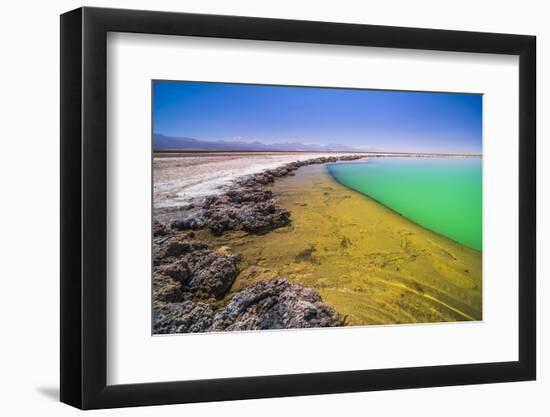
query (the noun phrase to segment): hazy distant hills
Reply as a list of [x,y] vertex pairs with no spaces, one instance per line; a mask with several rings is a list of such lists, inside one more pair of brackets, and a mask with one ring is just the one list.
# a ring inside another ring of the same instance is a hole
[[321,151],[344,152],[359,152],[360,150],[349,146],[338,144],[319,145],[307,144],[296,142],[272,144],[264,144],[259,142],[229,141],[207,141],[184,137],[175,137],[158,134],[154,134],[154,151],[173,151],[177,150],[186,151],[310,151],[317,152]]

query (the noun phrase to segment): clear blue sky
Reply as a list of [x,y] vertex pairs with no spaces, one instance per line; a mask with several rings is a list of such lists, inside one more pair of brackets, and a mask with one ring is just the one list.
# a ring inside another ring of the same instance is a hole
[[473,94],[459,94],[292,87],[184,82],[153,81],[153,133],[182,137],[189,137],[202,140],[234,140],[250,142],[274,143],[293,142],[320,144],[339,143],[367,150],[466,153],[481,153],[482,133],[482,96]]

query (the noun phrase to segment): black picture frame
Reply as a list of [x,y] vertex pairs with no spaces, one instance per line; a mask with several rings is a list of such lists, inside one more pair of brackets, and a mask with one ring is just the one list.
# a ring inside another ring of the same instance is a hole
[[[536,38],[531,36],[288,20],[146,11],[93,8],[84,7],[61,15],[61,362],[61,401],[82,409],[105,408],[351,392],[534,380],[536,376],[536,121]],[[328,44],[517,55],[519,59],[519,331],[519,361],[505,362],[266,376],[107,386],[107,317],[106,306],[107,182],[106,41],[108,32],[122,32]]]

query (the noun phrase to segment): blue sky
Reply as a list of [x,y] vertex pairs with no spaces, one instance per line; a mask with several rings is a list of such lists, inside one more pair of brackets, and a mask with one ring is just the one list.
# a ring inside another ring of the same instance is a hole
[[153,133],[212,141],[217,140],[271,143],[298,142],[306,144],[321,144],[339,143],[366,150],[424,152],[481,153],[482,133],[482,95],[323,88],[290,87],[189,82],[154,81],[153,86]]

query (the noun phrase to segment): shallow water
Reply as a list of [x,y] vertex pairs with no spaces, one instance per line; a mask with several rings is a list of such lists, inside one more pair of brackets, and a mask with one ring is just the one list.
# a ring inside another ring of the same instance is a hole
[[482,167],[481,158],[448,157],[444,158],[412,158],[372,158],[363,163],[339,163],[326,165],[330,174],[340,183],[372,198],[421,225],[474,249],[482,250]]
[[480,320],[482,316],[482,257],[480,251],[474,250],[418,225],[370,198],[338,183],[329,175],[326,165],[310,165],[297,170],[296,175],[279,179],[271,187],[277,201],[291,211],[291,225],[257,236],[239,232],[228,232],[216,237],[202,230],[199,237],[215,249],[240,255],[240,273],[227,297],[226,302],[237,292],[258,281],[280,277],[317,289],[324,301],[346,317],[346,324],[354,325],[385,324]]

